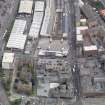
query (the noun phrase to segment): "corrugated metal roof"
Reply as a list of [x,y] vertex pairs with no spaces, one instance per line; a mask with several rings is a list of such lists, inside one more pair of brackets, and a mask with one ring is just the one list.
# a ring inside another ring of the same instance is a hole
[[31,14],[32,10],[33,2],[33,0],[21,0],[19,9],[18,13],[27,13]]
[[9,40],[7,44],[7,47],[10,48],[20,49],[23,50],[24,48],[27,36],[26,36],[22,34],[18,34],[20,35],[13,34],[15,35],[10,36]]
[[20,49],[24,49],[24,47],[26,40],[27,36],[25,35],[23,35],[24,30],[26,25],[26,21],[24,20],[16,19],[12,30],[11,33],[10,37],[7,44],[7,48],[13,48]]
[[41,26],[43,17],[43,14],[45,13],[41,12],[34,12],[33,21],[30,29],[29,36],[34,38],[38,38]]
[[35,11],[39,11],[38,12],[40,11],[43,12],[44,10],[44,1],[36,1],[35,4]]
[[3,58],[2,62],[5,63],[12,63],[14,59],[14,53],[9,53],[5,52],[3,56]]
[[[40,35],[41,33],[41,36],[50,36],[48,32],[50,28],[49,29],[50,17],[51,19],[50,14],[49,12],[51,11],[47,10],[46,11],[45,16],[43,22],[41,31]],[[50,23],[50,25],[51,25],[51,24]]]
[[14,33],[21,33],[21,35],[24,31],[26,25],[26,21],[25,20],[17,19],[16,19],[14,23],[14,24],[11,34]]

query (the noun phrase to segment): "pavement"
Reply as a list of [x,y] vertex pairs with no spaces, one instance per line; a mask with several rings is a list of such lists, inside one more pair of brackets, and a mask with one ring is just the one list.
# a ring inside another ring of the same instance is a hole
[[2,86],[1,81],[0,82],[0,104],[3,105],[10,105],[6,94],[5,91]]
[[69,62],[72,73],[74,86],[75,96],[76,94],[78,100],[80,97],[80,78],[79,71],[76,60],[76,30],[75,26],[76,28],[75,23],[75,6],[76,0],[75,1],[71,0],[67,2],[66,3],[66,10],[68,17],[68,23],[70,24],[67,24],[68,29],[67,32],[69,34],[68,37],[69,49],[68,62]]

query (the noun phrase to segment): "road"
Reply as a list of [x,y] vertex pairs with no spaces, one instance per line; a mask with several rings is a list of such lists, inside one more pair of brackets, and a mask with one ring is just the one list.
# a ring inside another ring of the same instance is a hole
[[77,64],[76,49],[76,25],[75,20],[76,22],[75,18],[76,20],[75,15],[75,3],[78,1],[74,0],[65,0],[66,6],[66,11],[68,18],[68,25],[67,23],[68,31],[67,29],[68,37],[69,49],[68,60],[72,73],[74,86],[75,90],[74,88],[75,92],[76,95],[78,100],[80,97],[80,79],[79,70]]
[[6,94],[2,86],[1,81],[0,82],[0,104],[5,105],[10,105]]

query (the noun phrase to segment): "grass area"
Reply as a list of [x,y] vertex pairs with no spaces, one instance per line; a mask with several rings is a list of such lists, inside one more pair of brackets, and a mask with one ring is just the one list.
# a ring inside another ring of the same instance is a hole
[[99,10],[103,9],[104,7],[104,5],[100,2],[95,2],[96,9]]
[[4,88],[6,91],[7,92],[11,91],[10,90],[11,78],[10,78],[6,81],[4,81],[3,86],[4,84]]
[[10,101],[10,105],[20,105],[21,103],[21,99],[16,99],[15,101],[11,102]]

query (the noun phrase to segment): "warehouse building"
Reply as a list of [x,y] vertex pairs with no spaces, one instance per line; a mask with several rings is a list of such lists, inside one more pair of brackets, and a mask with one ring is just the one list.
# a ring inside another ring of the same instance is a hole
[[21,0],[20,3],[18,14],[31,14],[32,13],[33,1],[34,0]]
[[9,38],[6,48],[9,49],[16,50],[16,49],[20,51],[23,51],[24,49],[25,44],[27,37],[27,35],[24,35],[24,31],[26,26],[26,21],[25,20],[17,19],[16,19],[14,23],[14,25]]
[[32,38],[38,38],[39,36],[40,31],[43,17],[43,12],[34,12],[33,20],[29,33],[29,37]]
[[47,5],[45,10],[45,14],[42,26],[40,34],[42,37],[50,37],[52,32],[55,18],[56,11],[55,6],[55,0],[46,0],[46,5]]
[[44,1],[35,1],[35,7],[34,11],[37,12],[44,12],[45,5]]
[[50,24],[50,21],[51,17],[50,16],[51,12],[50,14],[48,9],[46,9],[45,12],[45,14],[43,22],[41,31],[40,35],[44,37],[50,37],[51,31],[53,26],[54,25]]
[[24,48],[27,36],[24,35],[23,37],[23,34],[17,35],[19,34],[15,35],[17,34],[10,36],[9,40],[7,44],[7,48],[10,49],[15,49],[24,50]]
[[3,56],[2,64],[2,68],[5,69],[13,69],[14,61],[14,53],[9,53],[5,52]]
[[30,29],[29,34],[29,38],[36,39],[39,37],[40,32],[42,24],[42,22],[44,14],[44,10],[45,6],[44,8],[45,4],[44,6],[44,1],[35,1],[35,7],[34,12],[33,19]]

